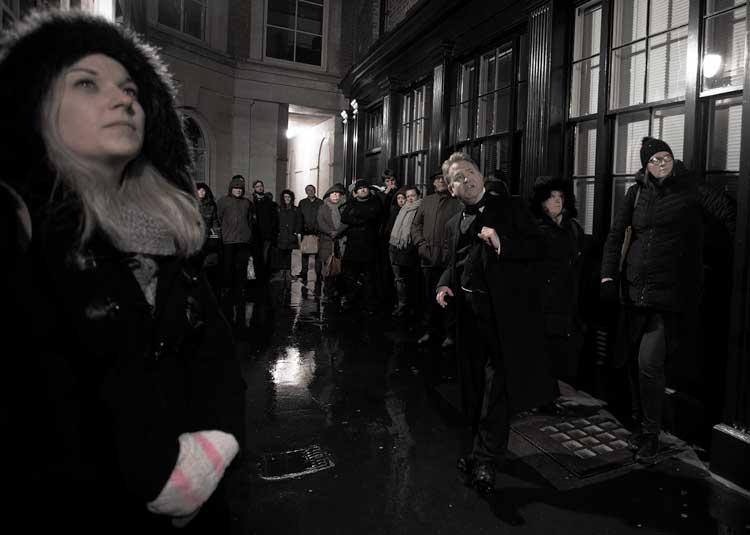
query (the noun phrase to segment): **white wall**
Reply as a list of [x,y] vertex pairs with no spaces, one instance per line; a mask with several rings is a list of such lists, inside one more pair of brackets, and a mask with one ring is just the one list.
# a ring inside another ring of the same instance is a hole
[[340,125],[336,117],[331,118],[307,130],[289,141],[289,156],[287,176],[287,187],[293,191],[297,199],[305,198],[304,188],[309,184],[315,185],[320,198],[333,183],[342,181],[340,164],[337,175],[336,163],[342,159],[336,156],[336,150],[343,142]]

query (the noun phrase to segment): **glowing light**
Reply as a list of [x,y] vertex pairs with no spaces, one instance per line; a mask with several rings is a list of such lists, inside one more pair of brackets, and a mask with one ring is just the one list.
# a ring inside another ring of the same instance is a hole
[[295,385],[299,384],[303,374],[303,366],[300,357],[300,351],[296,348],[291,347],[286,349],[286,354],[278,359],[274,365],[272,371],[273,382],[278,385]]
[[703,59],[703,73],[704,77],[708,78],[712,78],[718,74],[720,70],[722,63],[722,56],[718,54],[706,54]]
[[310,129],[305,127],[294,127],[287,129],[286,134],[287,139],[291,139],[297,137],[303,137],[308,134]]

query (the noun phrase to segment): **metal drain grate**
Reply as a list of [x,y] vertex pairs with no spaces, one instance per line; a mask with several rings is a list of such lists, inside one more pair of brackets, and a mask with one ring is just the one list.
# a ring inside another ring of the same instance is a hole
[[306,448],[264,455],[260,462],[260,477],[265,480],[283,480],[302,476],[331,468],[335,466],[332,456],[318,445],[314,444]]

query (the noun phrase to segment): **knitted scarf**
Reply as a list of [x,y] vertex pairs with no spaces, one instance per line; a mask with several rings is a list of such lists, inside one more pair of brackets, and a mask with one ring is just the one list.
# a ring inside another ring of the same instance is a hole
[[414,202],[405,204],[400,210],[396,219],[390,236],[389,243],[399,249],[405,249],[412,243],[410,234],[411,226],[417,210],[421,203],[421,198]]
[[167,256],[175,254],[176,250],[175,241],[166,225],[146,212],[138,206],[128,206],[123,209],[121,224],[124,232],[116,244],[118,249],[127,253],[135,253],[129,265],[144,294],[147,301],[151,306],[155,306],[156,289],[157,285],[158,264],[154,256]]

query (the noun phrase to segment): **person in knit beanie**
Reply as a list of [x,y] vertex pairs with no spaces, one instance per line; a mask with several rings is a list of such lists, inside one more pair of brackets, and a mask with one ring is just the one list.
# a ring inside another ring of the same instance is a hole
[[614,356],[614,366],[627,368],[631,386],[633,431],[628,444],[635,453],[635,460],[644,464],[653,464],[663,457],[666,449],[660,438],[663,417],[665,386],[686,391],[701,387],[699,356],[696,350],[700,331],[699,313],[704,279],[704,223],[710,220],[724,226],[729,236],[734,233],[736,222],[735,205],[729,197],[699,182],[680,160],[676,159],[670,146],[660,138],[644,137],[640,150],[640,157],[643,168],[636,173],[634,185],[629,188],[612,224],[605,244],[602,261],[600,295],[602,302],[620,305],[617,349]]
[[225,531],[230,518],[222,478],[241,449],[244,418],[244,383],[232,352],[231,330],[217,306],[201,265],[206,230],[194,189],[191,153],[175,103],[175,88],[166,67],[154,49],[129,30],[104,19],[77,11],[36,11],[3,34],[0,44],[0,96],[9,106],[0,127],[0,179],[19,193],[29,210],[31,222],[30,267],[24,303],[9,303],[19,311],[34,310],[25,320],[30,330],[23,368],[13,376],[24,406],[14,413],[16,430],[29,439],[16,461],[27,469],[17,491],[43,505],[45,515],[34,515],[35,529],[53,522],[55,530],[161,533],[187,524],[189,531],[210,525],[217,533]]

